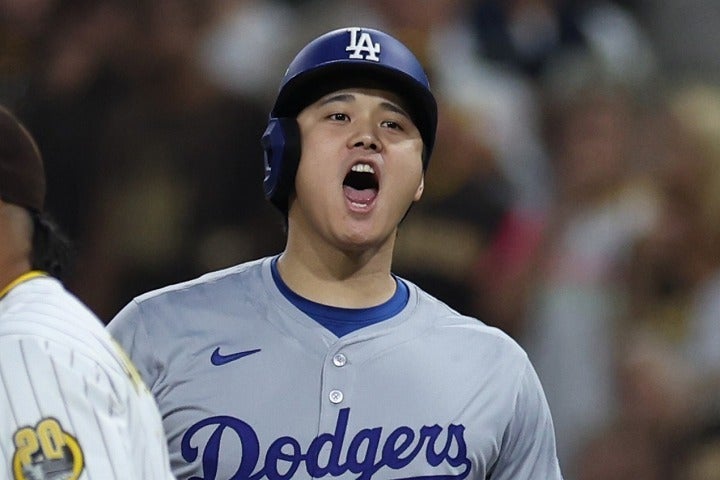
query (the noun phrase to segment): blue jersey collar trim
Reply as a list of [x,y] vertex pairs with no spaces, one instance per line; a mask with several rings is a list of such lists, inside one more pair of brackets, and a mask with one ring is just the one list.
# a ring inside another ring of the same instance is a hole
[[347,308],[330,306],[318,303],[303,297],[292,291],[282,279],[277,268],[278,255],[272,259],[271,268],[272,277],[275,284],[284,297],[300,310],[339,337],[346,335],[361,328],[392,318],[403,310],[409,301],[409,289],[405,282],[394,276],[397,287],[393,296],[387,301],[379,305],[365,308]]

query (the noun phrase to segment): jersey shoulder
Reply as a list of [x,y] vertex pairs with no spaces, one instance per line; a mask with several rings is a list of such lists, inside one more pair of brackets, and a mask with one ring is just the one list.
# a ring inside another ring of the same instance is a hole
[[99,318],[77,298],[65,288],[59,280],[51,277],[38,277],[19,285],[9,292],[0,304],[0,338],[12,336],[33,336],[75,344],[83,344],[95,347],[99,338],[107,340],[107,335]]
[[262,304],[261,300],[267,296],[265,262],[268,258],[244,263],[205,274],[197,278],[153,290],[138,296],[128,303],[108,324],[109,332],[130,350],[130,340],[126,337],[132,332],[144,332],[141,336],[153,335],[170,336],[176,335],[185,336],[200,326],[208,327],[208,322],[215,321],[220,322],[237,317],[236,312],[247,312],[258,308]]
[[430,294],[411,282],[407,282],[417,299],[414,315],[424,320],[433,331],[437,338],[447,338],[458,346],[466,344],[471,348],[479,352],[490,349],[499,355],[503,355],[521,362],[527,362],[527,354],[515,339],[499,328],[486,324],[480,319],[459,312],[441,300]]
[[[51,355],[56,362],[80,373],[84,372],[89,375],[97,375],[98,368],[107,375],[124,377],[131,373],[121,348],[115,343],[99,318],[75,296],[65,288],[59,280],[51,277],[39,277],[16,286],[0,303],[0,341],[5,347],[4,352],[9,354],[13,346],[24,345],[27,349],[41,355]],[[83,369],[78,370],[78,365],[85,365]]]
[[262,264],[267,259],[258,259],[204,274],[196,278],[170,285],[144,293],[133,299],[133,303],[147,305],[167,303],[168,301],[185,303],[189,302],[193,304],[200,300],[201,304],[216,300],[226,295],[242,295],[247,292],[249,288],[256,287],[262,280]]

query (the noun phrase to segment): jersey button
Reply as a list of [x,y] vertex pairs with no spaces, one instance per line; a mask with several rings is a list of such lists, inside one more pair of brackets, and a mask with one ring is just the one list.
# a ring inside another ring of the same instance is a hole
[[338,404],[342,402],[343,400],[343,393],[339,390],[333,390],[329,392],[329,398],[330,402],[334,404]]
[[339,353],[335,355],[334,356],[332,360],[333,364],[337,367],[343,367],[347,362],[347,358],[344,354],[340,353]]

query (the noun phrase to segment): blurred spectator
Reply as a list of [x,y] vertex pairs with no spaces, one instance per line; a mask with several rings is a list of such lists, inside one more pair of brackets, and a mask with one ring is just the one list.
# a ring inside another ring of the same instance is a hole
[[[720,165],[717,144],[717,131],[709,126],[720,124],[720,96],[706,87],[680,85],[640,117],[642,128],[635,137],[635,158],[654,182],[653,194],[655,209],[647,228],[631,239],[626,255],[618,264],[617,286],[625,292],[617,298],[615,317],[593,341],[611,339],[612,408],[606,410],[606,420],[588,428],[584,437],[594,439],[604,437],[603,424],[642,433],[634,447],[645,443],[666,460],[659,463],[665,473],[677,467],[678,455],[689,435],[708,418],[717,416],[719,367],[717,361],[720,324],[716,306],[720,299],[720,292],[717,287],[719,223],[717,193]],[[582,464],[592,452],[593,441],[589,441],[590,451],[582,451],[571,457],[571,465]],[[628,457],[618,457],[623,459],[615,464],[627,468],[634,462]]]
[[697,385],[696,378],[688,364],[666,345],[649,336],[630,331],[619,333],[619,345],[616,363],[616,375],[618,406],[614,421],[629,428],[643,432],[660,448],[669,451],[686,437],[689,432],[702,420],[701,400],[697,394]]
[[84,247],[78,260],[84,269],[77,272],[73,286],[102,317],[108,320],[131,296],[163,284],[193,277],[202,272],[276,250],[262,233],[281,226],[281,219],[263,198],[261,179],[263,174],[262,153],[259,140],[267,120],[259,104],[247,97],[223,92],[203,76],[196,57],[198,43],[206,21],[204,6],[188,0],[165,0],[147,3],[143,18],[144,34],[134,38],[142,43],[142,54],[136,58],[134,87],[122,104],[116,106],[108,117],[98,147],[98,157],[102,163],[95,187]]
[[533,281],[537,252],[544,233],[544,218],[516,206],[509,205],[488,244],[475,263],[473,277],[474,304],[479,317],[486,323],[499,327],[519,341],[524,340],[526,335],[529,300],[536,286]]
[[713,395],[709,398],[712,415],[720,416],[720,333],[720,194],[720,108],[720,86],[716,84],[694,83],[681,89],[672,101],[673,112],[679,119],[695,147],[695,157],[700,163],[696,177],[691,183],[691,187],[698,197],[697,221],[699,230],[689,239],[698,241],[684,247],[696,260],[690,263],[698,270],[693,283],[694,293],[690,307],[690,321],[683,353],[700,373],[706,391]]
[[544,229],[542,243],[537,251],[524,334],[522,340],[535,364],[545,387],[556,428],[561,462],[569,462],[577,447],[595,430],[610,420],[615,406],[613,360],[615,354],[614,323],[622,311],[624,288],[620,282],[623,263],[634,241],[649,229],[656,214],[655,193],[634,168],[634,139],[640,126],[637,122],[637,106],[628,90],[591,82],[586,88],[553,104],[548,117],[548,141],[552,154],[551,160],[556,179],[555,202]]
[[258,142],[267,118],[259,100],[221,89],[207,80],[197,60],[200,41],[212,17],[211,2],[199,4],[189,0],[142,1],[130,4],[115,0],[78,2],[63,8],[46,35],[43,49],[46,60],[23,103],[22,115],[37,133],[39,145],[47,152],[49,209],[66,224],[77,249],[76,269],[67,279],[68,286],[105,320],[137,293],[171,281],[175,281],[273,249],[258,232],[280,227],[282,221],[262,198],[262,151]]
[[298,22],[298,11],[285,2],[277,0],[213,0],[205,3],[211,5],[209,19],[198,40],[198,62],[210,82],[227,91],[246,97],[257,97],[260,103],[269,105],[274,99],[277,87],[276,78],[273,73],[281,70],[290,61],[295,37],[303,22]]
[[102,163],[97,147],[104,130],[107,117],[117,104],[121,104],[132,87],[127,59],[133,56],[137,33],[132,12],[116,0],[100,0],[96,2],[80,1],[65,5],[53,16],[53,22],[48,25],[35,54],[39,57],[38,66],[26,87],[26,93],[19,101],[18,112],[36,135],[38,143],[46,155],[46,168],[48,175],[47,207],[75,240],[80,239],[85,235],[87,206],[91,201],[96,181],[101,174]]
[[569,1],[565,0],[485,0],[477,3],[473,16],[479,56],[535,79],[540,79],[559,62],[565,62],[569,58],[580,58],[592,55],[603,62],[606,70],[617,77],[645,78],[655,66],[655,54],[645,31],[629,10],[615,2],[608,0]]
[[538,77],[550,61],[563,51],[584,48],[586,41],[580,24],[583,2],[571,2],[552,0],[486,0],[477,2],[473,20],[477,34],[479,55],[489,60],[500,63],[531,77]]
[[681,84],[673,90],[666,103],[668,110],[664,115],[656,114],[654,123],[656,127],[652,145],[645,155],[651,155],[657,163],[657,176],[662,209],[652,229],[636,242],[627,270],[627,281],[629,296],[627,316],[622,327],[625,331],[640,332],[666,347],[677,363],[687,364],[692,376],[700,382],[701,391],[694,390],[687,395],[699,401],[696,408],[709,414],[717,414],[720,403],[720,348],[720,229],[720,198],[717,193],[720,185],[720,90],[699,84],[687,86]]
[[533,223],[538,220],[532,217],[545,212],[553,192],[552,166],[548,157],[546,140],[539,130],[546,101],[554,102],[566,95],[570,103],[579,98],[589,82],[620,86],[640,92],[656,72],[656,53],[640,23],[625,8],[610,0],[569,1],[565,0],[514,0],[506,1],[486,0],[472,3],[473,8],[469,16],[475,57],[480,60],[481,70],[470,76],[485,79],[484,86],[492,85],[488,80],[496,79],[497,88],[462,93],[471,102],[502,98],[503,102],[494,101],[498,128],[494,132],[500,147],[499,163],[512,184],[516,186],[521,208],[521,218],[529,217]]

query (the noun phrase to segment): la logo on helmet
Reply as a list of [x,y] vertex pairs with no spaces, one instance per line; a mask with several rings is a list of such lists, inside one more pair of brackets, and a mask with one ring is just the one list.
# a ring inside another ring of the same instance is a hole
[[[346,47],[346,51],[351,51],[349,58],[375,61],[379,61],[380,45],[379,43],[374,43],[369,32],[361,32],[361,28],[350,28],[350,44]],[[358,38],[358,33],[360,34]]]

